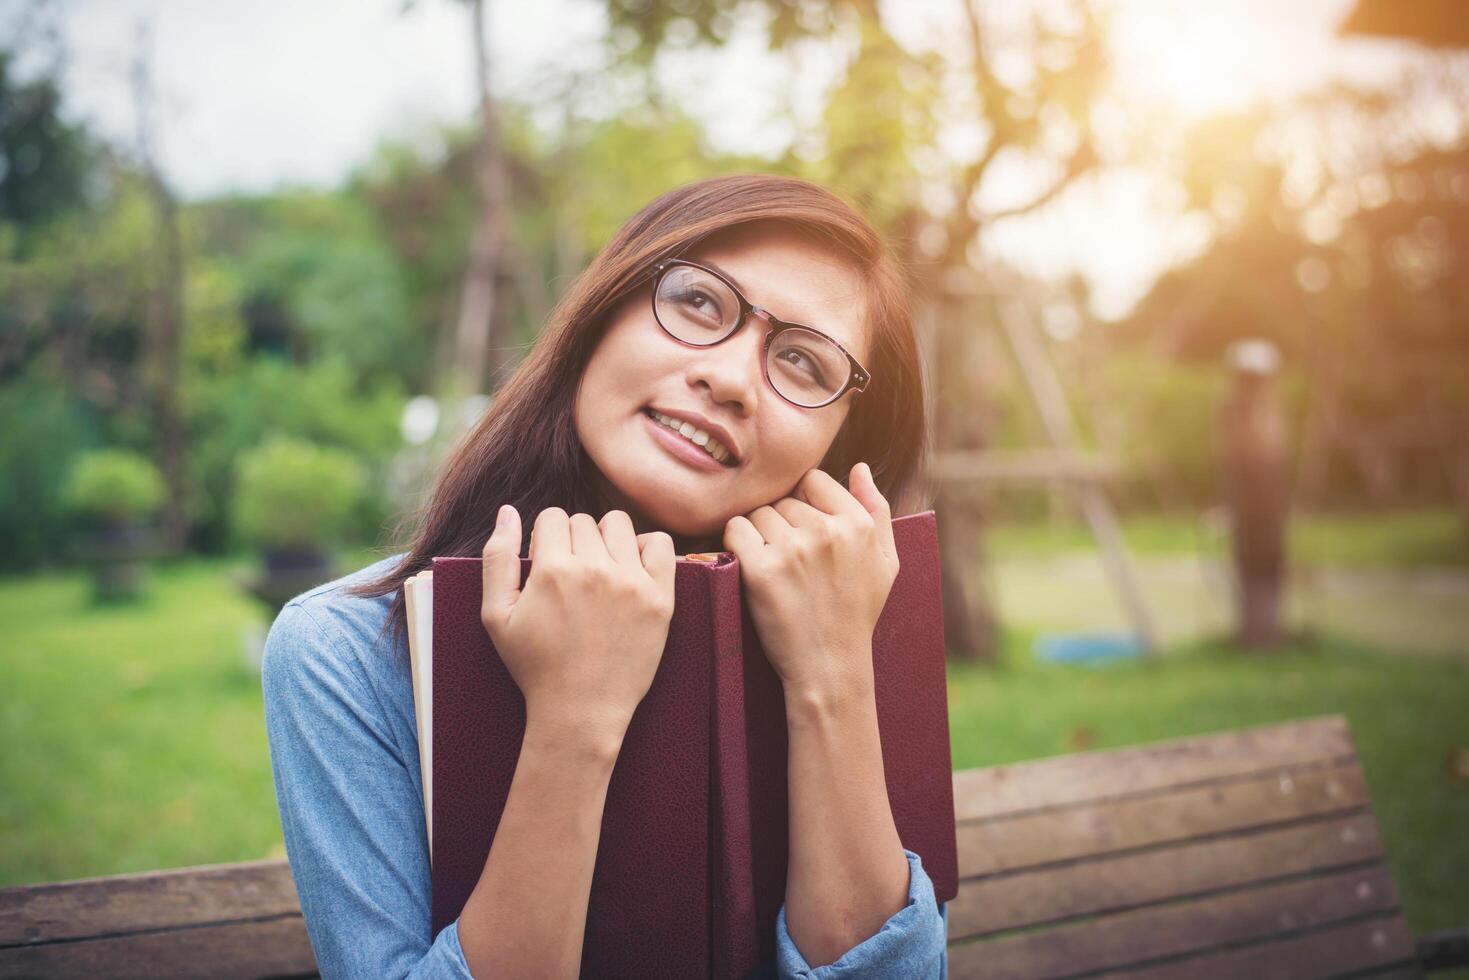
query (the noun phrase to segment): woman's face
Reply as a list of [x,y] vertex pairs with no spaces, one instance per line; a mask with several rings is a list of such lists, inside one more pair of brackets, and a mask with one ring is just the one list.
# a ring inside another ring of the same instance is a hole
[[[617,506],[629,512],[639,530],[662,529],[686,538],[721,537],[726,520],[789,495],[802,476],[821,462],[848,414],[855,391],[820,409],[803,409],[783,400],[764,380],[761,349],[767,325],[762,318],[750,316],[735,334],[716,346],[695,349],[681,344],[661,330],[653,314],[648,285],[616,307],[583,375],[573,408],[576,431]],[[804,324],[829,334],[866,365],[868,353],[863,279],[857,270],[827,250],[779,226],[740,226],[707,239],[685,257],[723,272],[754,305],[783,320]],[[722,464],[651,417],[650,411],[686,419],[699,428],[723,427],[719,439],[733,454]]]

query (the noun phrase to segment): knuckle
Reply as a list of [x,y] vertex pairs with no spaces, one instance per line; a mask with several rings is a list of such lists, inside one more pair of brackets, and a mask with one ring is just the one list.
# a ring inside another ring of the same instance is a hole
[[616,569],[606,563],[599,561],[595,562],[578,562],[581,580],[588,585],[611,592],[617,592],[619,583],[619,577],[616,573]]
[[572,564],[564,559],[557,557],[544,557],[534,564],[533,568],[540,571],[543,577],[547,578],[554,582],[561,582],[570,578],[574,571]]

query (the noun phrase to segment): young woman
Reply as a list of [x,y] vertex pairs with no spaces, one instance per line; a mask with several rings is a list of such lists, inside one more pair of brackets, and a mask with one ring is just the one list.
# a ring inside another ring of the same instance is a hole
[[[282,610],[268,637],[262,677],[272,764],[286,847],[318,965],[324,976],[576,976],[607,785],[626,730],[657,669],[672,613],[675,552],[729,549],[737,555],[753,621],[784,688],[789,738],[789,871],[767,977],[945,977],[946,916],[918,856],[900,844],[886,794],[873,690],[871,635],[897,570],[890,516],[913,507],[926,424],[916,346],[901,279],[877,233],[842,199],[805,180],[738,174],[676,188],[650,203],[623,227],[568,290],[530,354],[443,468],[406,551],[299,596]],[[528,723],[511,789],[485,868],[457,921],[429,935],[430,874],[400,585],[443,555],[484,556],[482,622],[525,697]],[[534,559],[524,590],[519,589],[518,557]]]

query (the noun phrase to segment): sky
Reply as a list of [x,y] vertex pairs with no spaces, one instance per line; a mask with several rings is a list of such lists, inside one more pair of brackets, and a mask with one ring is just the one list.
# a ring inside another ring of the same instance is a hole
[[[265,191],[284,185],[332,186],[366,162],[381,139],[422,137],[443,122],[467,119],[475,99],[467,3],[438,0],[55,0],[68,59],[64,76],[67,110],[125,146],[135,141],[138,128],[128,70],[139,50],[148,50],[158,101],[154,124],[164,172],[183,196],[191,199],[229,191]],[[1183,119],[1297,92],[1336,74],[1363,80],[1386,76],[1413,55],[1410,45],[1334,36],[1352,0],[1115,0],[1114,51],[1118,85],[1133,98],[1159,101]],[[1030,273],[1052,278],[1080,272],[1093,285],[1096,313],[1116,317],[1134,304],[1161,270],[1202,245],[1198,228],[1174,221],[1154,200],[1150,174],[1123,170],[1083,184],[1043,213],[994,224],[985,233],[985,246]],[[693,112],[712,121],[711,138],[722,147],[774,154],[789,135],[768,125],[770,114],[787,97],[809,112],[841,64],[810,58],[793,77],[746,33],[716,58],[670,62],[669,77],[681,80]],[[532,92],[548,67],[597,68],[605,14],[590,0],[489,1],[493,88],[522,95]],[[884,15],[899,38],[931,36],[951,29],[959,0],[903,0],[884,6]],[[990,191],[1023,199],[1035,175],[1002,174]]]

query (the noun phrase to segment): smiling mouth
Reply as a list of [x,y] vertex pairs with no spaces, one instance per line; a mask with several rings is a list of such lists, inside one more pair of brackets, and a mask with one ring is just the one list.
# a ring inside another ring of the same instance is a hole
[[677,420],[649,408],[645,408],[643,413],[655,422],[684,439],[692,446],[696,447],[725,467],[732,468],[738,465],[732,453],[714,437],[689,423]]

